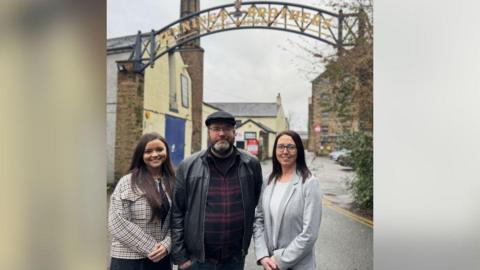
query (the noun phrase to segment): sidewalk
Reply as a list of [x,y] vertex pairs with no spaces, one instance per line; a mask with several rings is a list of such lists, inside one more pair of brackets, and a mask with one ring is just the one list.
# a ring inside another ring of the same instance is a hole
[[327,157],[317,157],[311,152],[306,152],[306,159],[307,165],[315,176],[319,178],[321,189],[325,199],[334,205],[340,207],[370,220],[373,218],[373,211],[357,209],[354,204],[353,196],[348,188],[348,183],[355,177],[355,173],[352,169],[340,165]]
[[353,198],[348,190],[347,184],[355,175],[354,171],[346,167],[343,167],[327,157],[316,157],[312,152],[306,152],[307,165],[315,176],[319,178],[321,185],[322,192],[324,196],[334,203],[343,208],[347,208],[348,209],[353,202]]

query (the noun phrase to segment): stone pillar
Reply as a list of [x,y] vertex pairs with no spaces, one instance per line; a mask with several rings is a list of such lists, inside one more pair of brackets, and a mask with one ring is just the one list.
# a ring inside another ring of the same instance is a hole
[[200,0],[181,0],[180,9],[180,16],[183,17],[192,13],[200,11]]
[[123,70],[118,71],[117,90],[116,130],[114,171],[115,179],[117,180],[128,172],[134,148],[142,134],[143,130],[143,114],[144,80],[145,75],[133,72],[133,61],[118,61],[118,63],[123,66]]

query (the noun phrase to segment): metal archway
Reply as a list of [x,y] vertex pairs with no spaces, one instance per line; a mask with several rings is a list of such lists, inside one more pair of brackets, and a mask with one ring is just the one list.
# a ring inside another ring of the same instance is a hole
[[345,14],[341,10],[338,14],[313,7],[299,4],[271,1],[256,1],[246,2],[236,1],[236,3],[221,5],[190,14],[174,22],[157,31],[153,30],[149,33],[138,33],[134,48],[129,60],[134,60],[134,72],[142,72],[148,66],[153,66],[155,61],[162,56],[193,40],[212,34],[228,31],[246,29],[266,29],[289,32],[303,35],[320,41],[341,49],[354,46],[357,39],[363,35],[364,29],[361,14],[355,13]]

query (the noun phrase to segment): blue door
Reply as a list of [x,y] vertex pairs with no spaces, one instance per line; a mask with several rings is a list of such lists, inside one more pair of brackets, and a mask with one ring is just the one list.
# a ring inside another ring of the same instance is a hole
[[170,116],[166,116],[166,130],[165,135],[166,133],[166,138],[165,138],[169,145],[170,151],[170,157],[174,166],[177,167],[180,162],[184,159],[185,134],[185,121],[186,120]]

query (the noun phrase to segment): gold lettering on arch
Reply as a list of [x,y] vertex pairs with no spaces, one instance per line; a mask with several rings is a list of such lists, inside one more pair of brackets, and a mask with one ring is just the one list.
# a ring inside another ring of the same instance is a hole
[[287,7],[283,7],[281,11],[281,18],[284,19],[286,18],[287,14]]
[[300,12],[296,10],[292,10],[294,11],[290,11],[290,14],[289,19],[298,22],[298,19],[300,15]]
[[190,24],[190,20],[186,21],[185,21],[181,23],[181,27],[183,31],[183,32],[187,32],[191,30]]
[[312,15],[308,12],[303,12],[302,17],[302,21],[305,23],[310,21],[310,16]]
[[192,18],[191,21],[191,25],[193,29],[198,29],[199,25],[198,21],[199,19],[199,17],[194,17],[196,18]]
[[319,26],[321,19],[320,15],[318,14],[314,16],[311,21],[311,24],[315,26]]
[[254,7],[250,7],[247,12],[247,16],[252,17],[252,18],[255,17],[256,13],[257,13],[257,9]]
[[271,23],[277,16],[279,12],[277,8],[270,8],[269,11],[269,22]]
[[258,8],[258,16],[264,18],[265,18],[266,10],[266,8],[262,7],[260,8]]
[[[245,26],[264,26],[279,27],[283,28],[286,24],[290,29],[302,27],[300,30],[318,33],[323,35],[321,29],[329,29],[332,25],[333,18],[325,19],[324,14],[319,11],[314,13],[295,7],[290,7],[287,5],[273,7],[269,6],[251,6],[243,10],[245,16],[236,17],[236,18],[231,17],[228,10],[224,8],[194,17],[188,20],[182,21],[161,33],[158,38],[161,43],[168,43],[184,37],[185,35],[192,36],[199,35],[206,32],[214,31],[229,28]],[[311,26],[318,26],[316,28]]]

